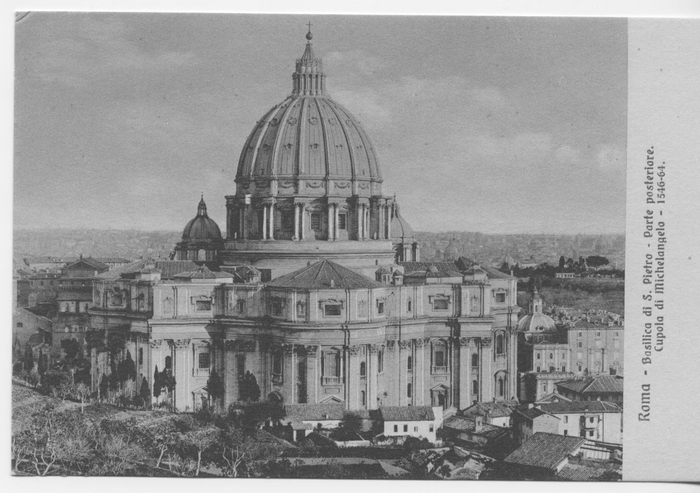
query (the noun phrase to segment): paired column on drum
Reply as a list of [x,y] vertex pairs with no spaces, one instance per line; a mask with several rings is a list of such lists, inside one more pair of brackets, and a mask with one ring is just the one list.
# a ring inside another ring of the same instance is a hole
[[262,236],[262,240],[274,240],[274,226],[275,222],[274,218],[275,204],[274,199],[267,199],[263,204],[263,213]]

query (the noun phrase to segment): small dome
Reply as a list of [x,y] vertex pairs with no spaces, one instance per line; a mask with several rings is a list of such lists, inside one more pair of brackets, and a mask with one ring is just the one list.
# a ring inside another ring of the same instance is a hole
[[556,332],[556,322],[550,317],[542,313],[531,313],[533,314],[528,314],[521,318],[518,323],[518,330],[524,332],[538,332],[542,333],[547,332]]
[[192,240],[222,240],[221,230],[215,221],[208,217],[206,205],[202,197],[199,204],[197,216],[188,222],[183,231],[182,238],[183,241]]
[[391,239],[396,242],[405,243],[411,243],[415,242],[415,238],[413,230],[409,223],[401,216],[398,204],[395,202],[393,209],[391,224]]
[[455,260],[459,257],[459,253],[457,245],[454,238],[450,242],[445,249],[444,254],[444,259],[449,260]]

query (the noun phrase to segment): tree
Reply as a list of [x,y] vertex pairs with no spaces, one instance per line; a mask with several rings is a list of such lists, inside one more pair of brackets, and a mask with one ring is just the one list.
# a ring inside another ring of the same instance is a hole
[[38,361],[37,370],[40,376],[44,374],[45,373],[47,369],[45,360],[42,349],[40,349]]
[[596,268],[596,267],[600,267],[609,264],[609,260],[606,258],[601,256],[597,256],[593,255],[595,256],[590,256],[586,258],[586,262],[588,266]]
[[209,395],[215,403],[224,396],[224,383],[222,378],[216,370],[212,370],[208,379],[206,385],[204,389]]
[[261,393],[260,389],[257,383],[255,376],[249,371],[247,371],[244,376],[241,382],[241,396],[242,400],[255,402],[259,401]]
[[361,416],[359,414],[352,412],[344,412],[343,418],[339,424],[338,428],[333,431],[333,438],[341,440],[357,439],[362,430],[363,424]]
[[25,371],[30,372],[34,367],[34,359],[33,352],[31,347],[28,343],[25,347],[24,362],[24,367]]
[[85,400],[89,397],[91,392],[89,387],[83,383],[78,383],[73,390],[77,398],[79,398],[81,402],[81,414],[84,413],[84,406]]
[[131,356],[130,351],[127,350],[125,359],[119,362],[117,369],[118,378],[120,383],[123,383],[129,380],[136,380],[136,369],[135,364]]
[[162,382],[161,375],[158,369],[158,367],[156,364],[154,374],[153,395],[156,399],[159,397],[163,386]]
[[82,351],[79,342],[74,338],[61,340],[60,346],[63,351],[66,362],[71,363],[78,358]]
[[139,392],[139,395],[145,404],[148,404],[150,397],[150,390],[148,384],[148,383],[145,377],[143,377],[141,385]]
[[566,260],[564,256],[562,254],[559,259],[559,270],[562,271],[564,270],[566,264]]

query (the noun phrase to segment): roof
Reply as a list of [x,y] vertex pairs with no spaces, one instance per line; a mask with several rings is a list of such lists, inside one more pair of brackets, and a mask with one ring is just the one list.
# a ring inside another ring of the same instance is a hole
[[161,279],[172,279],[178,273],[197,270],[199,267],[196,263],[190,260],[183,261],[175,260],[159,260],[155,261],[144,259],[101,273],[96,276],[99,279],[118,279],[124,276],[132,275],[138,273],[147,266],[150,265],[161,271]]
[[267,286],[287,288],[310,289],[326,289],[330,288],[343,289],[357,289],[380,288],[385,286],[369,278],[355,272],[327,259],[324,259],[316,263],[298,270],[289,274],[281,276],[271,281]]
[[176,279],[206,279],[233,278],[235,274],[231,273],[212,271],[206,266],[203,266],[194,271],[190,271],[178,273],[173,276]]
[[104,263],[128,263],[131,261],[129,260],[124,258],[116,257],[99,257],[95,259],[97,260]]
[[385,421],[435,421],[435,416],[432,407],[428,406],[388,406],[386,407],[380,407],[379,410],[381,418]]
[[487,415],[492,418],[501,417],[509,417],[515,410],[519,404],[516,400],[510,400],[508,401],[484,402],[477,402],[468,408],[462,411],[462,415],[467,417],[474,416],[485,416]]
[[591,377],[580,380],[570,380],[556,383],[557,387],[573,392],[582,394],[591,393],[623,393],[623,377],[615,375],[602,375],[597,377]]
[[86,265],[91,268],[100,271],[108,270],[109,266],[106,264],[97,260],[97,259],[90,257],[86,257],[80,259],[77,261],[65,266],[64,269],[68,269],[77,268],[82,264]]
[[553,434],[541,432],[537,432],[510,455],[504,459],[504,462],[533,467],[538,467],[553,470],[569,455],[574,453],[579,447],[585,443],[585,438]]
[[285,414],[286,418],[293,422],[335,420],[342,420],[345,412],[344,404],[338,403],[332,404],[289,404],[284,406]]
[[454,271],[458,271],[454,262],[404,262],[400,264],[404,267],[405,274],[407,277],[410,273],[429,270],[431,267],[435,267],[442,276],[445,276]]
[[529,420],[533,420],[540,416],[547,414],[547,413],[537,407],[526,408],[525,407],[515,410],[513,414],[518,414],[524,417]]
[[504,434],[509,434],[511,429],[491,425],[487,423],[483,423],[481,428],[477,433],[476,428],[476,421],[474,418],[455,415],[446,418],[443,422],[443,428],[447,428],[459,431],[467,431],[488,438],[494,438]]
[[574,464],[568,463],[556,475],[557,480],[580,481],[592,481],[601,480],[602,477],[608,475],[612,471],[617,470],[606,463],[604,466],[598,466],[587,464]]
[[599,412],[622,412],[622,409],[616,403],[601,401],[565,401],[563,402],[555,402],[539,404],[538,407],[543,411],[550,414],[566,414],[570,413]]

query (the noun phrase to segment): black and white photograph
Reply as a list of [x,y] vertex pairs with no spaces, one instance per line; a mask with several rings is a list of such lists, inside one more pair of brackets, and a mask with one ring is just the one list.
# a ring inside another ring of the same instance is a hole
[[[11,475],[18,476],[128,476],[170,478],[240,478],[621,481],[625,464],[623,419],[650,420],[650,389],[629,410],[625,391],[625,336],[649,345],[647,370],[664,340],[663,295],[664,215],[664,165],[654,162],[655,147],[645,148],[634,180],[645,168],[655,186],[646,199],[648,231],[630,232],[627,216],[628,170],[629,20],[621,17],[554,17],[23,11],[14,13],[14,107],[13,111]],[[625,324],[626,251],[631,240],[653,249],[653,265],[631,267],[635,283],[649,291],[648,338]]]

